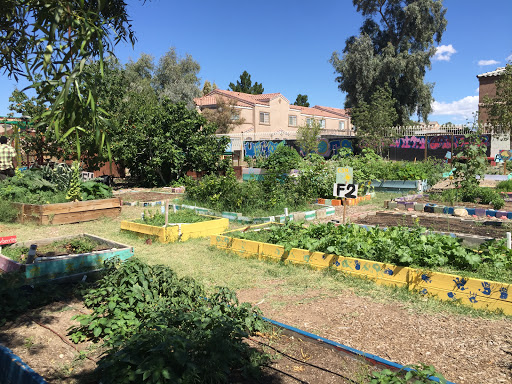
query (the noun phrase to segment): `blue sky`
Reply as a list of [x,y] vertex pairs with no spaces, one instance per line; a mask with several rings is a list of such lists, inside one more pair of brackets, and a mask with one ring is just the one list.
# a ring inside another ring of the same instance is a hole
[[[358,34],[362,19],[349,0],[278,1],[188,1],[152,0],[143,5],[141,0],[128,0],[129,11],[138,40],[134,48],[125,44],[118,45],[115,52],[121,61],[136,60],[141,53],[152,54],[157,60],[173,45],[180,55],[190,54],[201,66],[201,83],[205,80],[213,81],[222,89],[227,89],[230,82],[235,82],[244,70],[250,72],[252,81],[262,82],[266,93],[281,92],[292,104],[299,93],[308,95],[310,104],[343,108],[345,95],[338,90],[333,69],[328,61],[334,51],[342,51],[346,37]],[[432,69],[427,72],[426,80],[434,83],[434,113],[429,116],[431,121],[462,123],[471,120],[478,103],[478,74],[493,70],[512,59],[512,0],[445,0],[448,24],[438,51],[438,58],[432,61]],[[2,74],[0,80],[0,115],[5,116],[8,112],[8,98],[17,84]]]

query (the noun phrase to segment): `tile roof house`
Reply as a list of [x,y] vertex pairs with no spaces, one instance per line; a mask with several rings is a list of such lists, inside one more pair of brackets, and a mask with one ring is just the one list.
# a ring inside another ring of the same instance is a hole
[[496,69],[496,70],[477,75],[479,82],[479,101],[478,120],[484,124],[488,122],[488,115],[486,110],[484,106],[484,98],[487,96],[491,98],[496,97],[496,82],[505,72],[505,67],[500,67]]
[[344,135],[354,135],[349,115],[344,109],[320,106],[308,107],[303,107],[290,104],[289,100],[280,93],[272,93],[255,95],[225,90],[216,89],[204,96],[194,99],[196,108],[200,111],[206,108],[216,108],[217,97],[231,99],[236,101],[235,108],[239,110],[239,118],[245,120],[243,124],[235,126],[231,134],[251,133],[255,138],[261,134],[280,132],[288,132],[293,135],[299,126],[310,123],[312,118],[318,120],[322,126],[325,133]]

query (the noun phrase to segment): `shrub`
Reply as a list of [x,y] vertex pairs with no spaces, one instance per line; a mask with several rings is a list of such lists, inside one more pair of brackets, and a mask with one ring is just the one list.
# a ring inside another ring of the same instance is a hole
[[242,338],[257,331],[264,331],[266,327],[258,310],[247,303],[239,304],[235,292],[225,288],[217,288],[209,297],[203,287],[191,278],[179,278],[170,268],[160,265],[152,266],[133,258],[119,266],[113,262],[109,262],[106,276],[98,282],[97,287],[89,290],[83,299],[85,304],[93,313],[75,316],[81,325],[71,330],[71,339],[76,342],[89,338],[96,342],[102,340],[108,349],[104,354],[98,365],[104,383],[163,383],[167,382],[186,383],[211,383],[230,382],[230,376],[233,372],[244,376],[257,370],[259,353],[249,348]]
[[4,200],[0,200],[0,222],[5,222],[10,223],[15,222],[19,213],[19,210],[12,205],[11,202]]

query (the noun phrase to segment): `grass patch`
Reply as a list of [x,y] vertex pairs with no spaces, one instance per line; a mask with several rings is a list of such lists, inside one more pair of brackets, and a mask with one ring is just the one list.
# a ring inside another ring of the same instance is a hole
[[135,234],[120,230],[119,221],[139,219],[144,207],[124,207],[121,216],[115,219],[107,218],[90,222],[48,227],[15,223],[3,225],[2,233],[18,236],[18,241],[24,241],[45,238],[52,236],[59,236],[86,233],[94,234],[115,241],[135,247],[135,256],[151,264],[161,264],[169,266],[180,276],[192,277],[205,286],[206,290],[212,290],[216,286],[225,286],[235,290],[274,287],[266,303],[283,302],[283,298],[315,290],[338,293],[348,290],[359,296],[369,297],[378,302],[400,302],[412,311],[418,313],[436,313],[443,312],[463,316],[491,318],[498,319],[506,316],[451,303],[433,299],[423,300],[415,293],[402,289],[379,286],[371,281],[350,276],[332,270],[318,271],[306,267],[282,264],[254,259],[246,259],[209,246],[209,239],[192,239],[186,242],[165,244],[158,243],[146,244],[145,239],[138,238]]

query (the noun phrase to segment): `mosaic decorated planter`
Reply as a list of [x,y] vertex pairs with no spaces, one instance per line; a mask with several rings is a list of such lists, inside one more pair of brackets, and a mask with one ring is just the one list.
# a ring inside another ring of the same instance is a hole
[[244,256],[296,264],[308,265],[316,269],[332,268],[341,272],[372,280],[379,284],[391,286],[406,287],[411,290],[416,291],[423,296],[433,296],[444,301],[454,301],[475,308],[484,309],[493,311],[498,310],[508,315],[512,315],[512,299],[511,284],[464,277],[407,267],[398,266],[378,262],[298,249],[293,249],[287,252],[283,246],[229,237],[228,233],[210,237],[210,245]]
[[0,269],[4,272],[23,272],[26,279],[27,283],[39,282],[70,277],[77,277],[86,273],[95,272],[104,268],[104,262],[110,258],[117,257],[123,261],[133,256],[134,252],[133,247],[88,234],[82,234],[80,235],[68,236],[29,241],[15,244],[13,247],[30,247],[31,243],[40,246],[50,244],[56,241],[76,239],[78,237],[85,237],[106,245],[110,249],[79,254],[70,254],[56,257],[46,258],[36,258],[33,264],[25,264],[17,262],[1,254],[0,255]]
[[175,223],[171,223],[166,227],[161,227],[128,221],[121,221],[121,229],[133,232],[142,237],[155,237],[159,242],[164,243],[174,242],[179,240],[184,241],[193,238],[205,237],[222,233],[228,229],[229,225],[229,218],[220,218],[212,216],[207,216],[212,218],[212,220],[194,223],[183,223],[179,224]]

